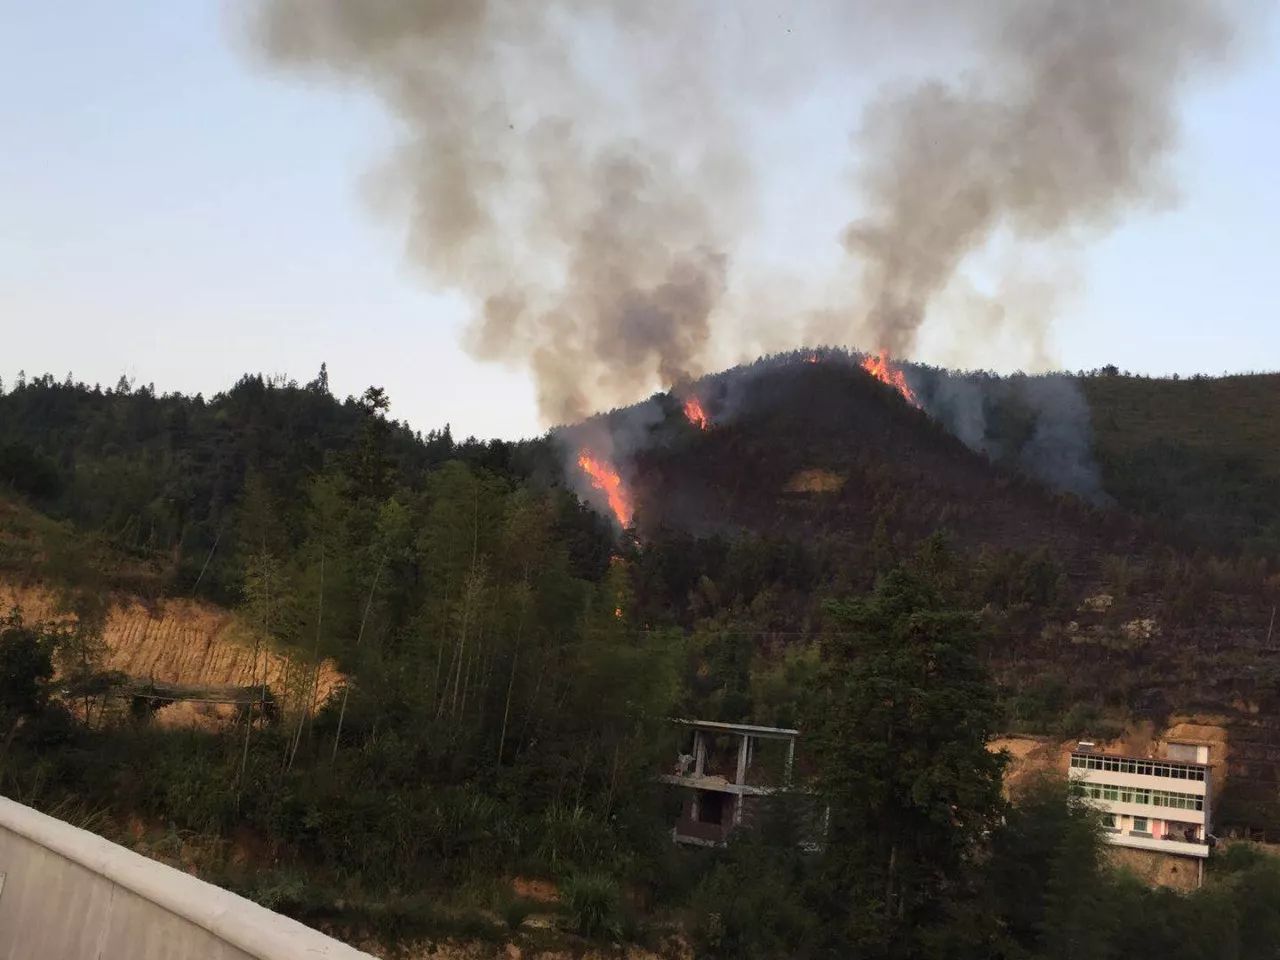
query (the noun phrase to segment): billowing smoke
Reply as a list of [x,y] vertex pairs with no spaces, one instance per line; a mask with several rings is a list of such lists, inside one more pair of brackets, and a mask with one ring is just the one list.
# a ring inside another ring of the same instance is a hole
[[913,377],[924,384],[923,407],[969,447],[988,455],[992,460],[1013,465],[1055,490],[1073,493],[1096,504],[1107,501],[1093,452],[1093,431],[1088,403],[1075,379],[1059,374],[998,378],[984,374],[956,375],[938,371],[916,371]]
[[[1167,199],[1171,188],[1165,164],[1177,139],[1177,93],[1198,73],[1226,57],[1233,33],[1227,11],[1212,0],[1019,0],[967,3],[983,70],[962,87],[931,80],[908,90],[891,89],[868,107],[857,139],[861,161],[856,175],[868,208],[846,231],[845,246],[862,268],[860,296],[851,323],[876,345],[898,356],[909,356],[932,304],[950,286],[967,259],[1005,231],[1016,239],[1071,242],[1087,232],[1107,229],[1134,207]],[[1029,320],[1033,328],[1051,318],[1043,314]],[[1032,328],[1023,335],[1038,339],[1043,333]]]
[[[254,12],[253,37],[272,62],[337,74],[373,89],[403,123],[404,139],[397,156],[377,177],[382,202],[408,217],[409,256],[435,286],[464,292],[477,312],[468,332],[468,347],[479,356],[532,368],[544,419],[561,423],[699,373],[712,315],[724,292],[728,267],[727,233],[740,192],[740,149],[718,106],[699,45],[710,30],[691,5],[571,0],[267,0]],[[697,138],[679,137],[680,130],[698,130]]]
[[[855,135],[855,192],[833,194],[831,205],[861,209],[843,237],[854,285],[839,277],[816,278],[825,302],[795,304],[794,316],[777,316],[773,347],[812,338],[910,357],[926,319],[945,325],[954,341],[972,344],[966,360],[982,367],[993,317],[1041,357],[1051,308],[991,308],[941,316],[940,296],[963,283],[969,260],[1004,239],[1063,248],[1109,227],[1134,208],[1170,197],[1167,161],[1177,140],[1177,95],[1197,74],[1226,59],[1245,7],[1208,0],[800,0],[787,4],[757,0],[245,0],[253,46],[269,63],[348,81],[385,102],[401,125],[397,154],[371,179],[380,204],[407,223],[408,256],[436,288],[458,290],[474,308],[466,343],[477,356],[531,369],[545,421],[564,423],[705,373],[710,357],[731,357],[744,265],[737,249],[755,226],[766,179],[750,167],[750,139],[817,85],[884,67],[916,79],[886,84],[867,108]],[[807,42],[784,43],[793,26]],[[756,272],[749,287],[769,286]]]

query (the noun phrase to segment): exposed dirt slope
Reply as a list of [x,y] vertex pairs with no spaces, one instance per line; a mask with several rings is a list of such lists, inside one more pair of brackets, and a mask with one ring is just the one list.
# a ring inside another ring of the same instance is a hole
[[[1207,714],[1171,717],[1167,727],[1159,728],[1149,722],[1140,722],[1130,725],[1115,739],[1097,743],[1098,748],[1105,753],[1141,757],[1159,757],[1170,741],[1206,745],[1208,749],[1212,790],[1220,794],[1231,776],[1240,772],[1232,768],[1229,726],[1233,718]],[[1006,788],[1015,791],[1037,776],[1046,774],[1066,776],[1070,752],[1077,747],[1077,740],[1012,734],[992,741],[987,745],[992,751],[1005,750],[1011,756],[1005,777]]]
[[[260,649],[255,656],[255,633],[232,612],[205,602],[182,599],[161,600],[145,605],[133,597],[116,596],[102,635],[108,649],[104,668],[167,683],[198,685],[248,685],[262,682],[265,668],[266,682],[279,697],[283,696],[289,657],[276,651]],[[73,618],[59,612],[56,594],[46,586],[0,579],[0,609],[19,607],[25,619],[70,622]],[[341,676],[329,660],[321,665],[317,703],[323,701],[341,681]]]

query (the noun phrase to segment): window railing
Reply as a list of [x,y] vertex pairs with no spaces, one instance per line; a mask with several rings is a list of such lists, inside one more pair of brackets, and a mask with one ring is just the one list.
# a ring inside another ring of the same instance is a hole
[[1073,786],[1077,794],[1099,800],[1146,805],[1185,810],[1204,810],[1204,797],[1200,795],[1178,793],[1170,791],[1156,790],[1076,781]]
[[1202,766],[1165,761],[1141,760],[1097,754],[1072,753],[1070,763],[1070,767],[1078,769],[1090,769],[1180,779],[1201,781],[1205,780],[1205,770]]

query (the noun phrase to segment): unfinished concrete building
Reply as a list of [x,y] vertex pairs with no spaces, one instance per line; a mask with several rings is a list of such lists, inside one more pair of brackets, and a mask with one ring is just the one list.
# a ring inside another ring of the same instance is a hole
[[681,813],[672,831],[675,842],[699,845],[722,845],[735,827],[756,821],[764,798],[790,785],[794,768],[796,742],[801,733],[794,729],[710,721],[674,719],[680,738],[673,770],[660,778],[665,782],[685,789]]

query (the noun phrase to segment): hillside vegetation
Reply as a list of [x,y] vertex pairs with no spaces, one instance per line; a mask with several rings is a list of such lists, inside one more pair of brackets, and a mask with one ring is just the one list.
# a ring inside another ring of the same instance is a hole
[[1092,411],[1097,453],[1108,492],[1129,510],[1160,522],[1189,545],[1199,544],[1220,552],[1246,551],[1274,558],[1280,557],[1280,412],[1280,373],[1211,378],[1154,379],[1105,374],[1080,379]]
[[[1266,649],[1279,581],[1258,513],[1274,506],[1275,423],[1263,414],[1280,377],[1158,381],[1101,373],[1078,380],[1095,411],[1096,451],[1112,506],[1051,492],[1016,466],[974,451],[837,351],[815,364],[804,353],[768,360],[698,382],[714,425],[705,432],[692,427],[671,395],[602,418],[635,447],[624,470],[635,498],[639,550],[568,491],[586,486],[562,470],[572,458],[556,436],[516,444],[454,440],[447,427],[423,436],[386,417],[382,391],[340,402],[329,394],[325,372],[304,386],[248,376],[210,401],[118,386],[107,392],[44,377],[0,397],[0,472],[46,514],[13,505],[8,523],[42,531],[39,560],[57,582],[82,582],[81,597],[121,588],[142,596],[198,596],[249,609],[256,556],[271,556],[293,586],[274,633],[288,647],[350,661],[382,523],[407,523],[416,554],[403,583],[423,592],[422,551],[443,542],[429,529],[453,497],[457,556],[432,575],[447,594],[429,614],[396,604],[396,626],[371,618],[368,630],[406,634],[453,621],[462,595],[450,565],[492,555],[502,521],[488,501],[519,490],[545,505],[571,575],[588,584],[623,578],[634,624],[687,633],[693,651],[687,709],[727,719],[784,720],[797,709],[784,689],[762,678],[815,656],[827,598],[869,590],[878,575],[937,533],[969,558],[968,596],[987,610],[992,664],[1005,686],[1009,725],[1073,732],[1173,710],[1269,710],[1277,685]],[[342,596],[349,612],[330,611],[325,629],[312,632],[322,543],[327,554],[329,597]],[[1027,432],[1004,394],[992,420],[1012,436]],[[1192,483],[1169,471],[1193,448],[1203,452]],[[23,565],[21,539],[8,538],[13,564]],[[1018,441],[997,437],[996,450],[1016,450]]]
[[[249,376],[211,400],[35,380],[0,396],[0,561],[26,610],[5,622],[0,648],[22,680],[0,698],[12,743],[0,766],[0,790],[52,810],[79,812],[108,834],[167,829],[201,850],[205,872],[272,905],[351,935],[370,928],[392,939],[460,931],[491,937],[521,926],[507,880],[512,872],[557,879],[564,887],[564,934],[641,940],[678,926],[709,956],[843,955],[1052,956],[1045,924],[1123,943],[1123,924],[1105,933],[1057,908],[1049,887],[1024,916],[1020,873],[1051,884],[1077,882],[1142,910],[1158,907],[1100,873],[1088,813],[1039,793],[1009,817],[985,742],[1000,730],[1106,738],[1137,717],[1158,722],[1175,713],[1221,713],[1238,767],[1219,808],[1225,823],[1278,828],[1274,740],[1280,687],[1269,620],[1280,586],[1266,538],[1216,545],[1195,516],[1166,515],[1143,506],[1170,479],[1115,458],[1121,426],[1097,428],[1107,499],[1093,502],[1049,490],[1009,458],[980,454],[843,357],[824,354],[824,363],[781,357],[696,383],[712,425],[699,431],[669,394],[587,425],[522,443],[455,441],[446,427],[422,436],[391,419],[381,389],[338,402],[322,374],[306,386]],[[801,725],[813,750],[813,787],[844,815],[823,855],[797,858],[784,824],[721,855],[685,856],[668,848],[672,801],[651,779],[670,758],[669,715]],[[170,611],[214,600],[283,661],[278,682],[299,692],[275,720],[246,710],[226,729],[166,731],[145,723],[106,723],[94,706],[95,678],[119,665],[102,639],[131,617],[136,634],[187,647],[210,639],[178,629]],[[570,437],[603,426],[631,444],[621,468],[635,502],[635,528],[624,532],[582,502]],[[1202,471],[1202,499],[1228,523],[1247,523],[1242,503],[1264,501],[1269,473]],[[1083,383],[1122,409],[1144,382],[1099,375]],[[1018,832],[1057,836],[1075,865],[1019,847]],[[1239,863],[1232,880],[1249,896],[1271,874]],[[58,691],[70,676],[85,704],[68,713]],[[1220,935],[1238,938],[1245,915],[1229,914]],[[889,730],[914,749],[884,752]],[[761,899],[742,902],[748,871]],[[973,910],[992,925],[955,922]],[[857,826],[867,808],[888,813]]]

